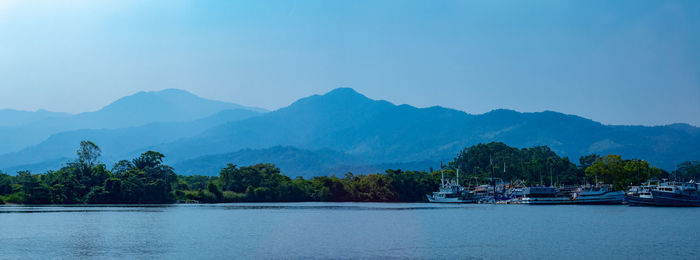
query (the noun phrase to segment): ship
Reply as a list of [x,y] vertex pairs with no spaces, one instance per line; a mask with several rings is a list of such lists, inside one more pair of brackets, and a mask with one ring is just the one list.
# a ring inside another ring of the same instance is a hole
[[430,203],[474,203],[478,202],[478,198],[472,195],[475,193],[467,191],[464,187],[459,184],[459,169],[457,169],[456,180],[451,180],[445,181],[444,175],[444,171],[441,171],[441,183],[439,191],[434,192],[426,195],[427,198]]
[[651,182],[647,182],[644,186],[637,186],[630,188],[628,192],[625,195],[624,202],[631,206],[654,206],[655,204],[652,195],[651,190],[656,188],[657,185],[652,185]]
[[698,184],[692,180],[688,182],[664,182],[655,187],[648,189],[648,192],[639,192],[639,196],[626,196],[625,199],[630,205],[637,206],[655,206],[700,207],[700,194],[698,191]]
[[523,196],[519,199],[519,203],[525,204],[536,205],[542,205],[565,204],[572,204],[573,202],[572,198],[564,195],[559,194],[558,190],[552,186],[547,187],[527,187],[523,189]]
[[614,191],[611,185],[599,186],[586,189],[573,193],[573,199],[576,204],[622,204],[625,197],[625,191]]
[[696,207],[700,206],[700,193],[698,193],[698,185],[693,181],[682,183],[665,183],[656,187],[656,189],[651,190],[652,197],[655,206],[687,206]]

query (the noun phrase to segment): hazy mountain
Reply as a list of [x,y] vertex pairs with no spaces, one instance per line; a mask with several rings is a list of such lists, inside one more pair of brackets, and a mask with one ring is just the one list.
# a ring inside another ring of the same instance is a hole
[[61,117],[49,117],[18,126],[8,126],[0,127],[0,154],[19,150],[25,147],[36,144],[47,139],[50,135],[65,131],[84,129],[114,129],[138,126],[158,122],[186,122],[206,117],[223,110],[238,109],[245,109],[260,112],[265,111],[258,108],[248,108],[237,104],[205,99],[194,95],[184,90],[168,89],[162,91],[150,92],[142,92],[122,98],[97,111]]
[[70,114],[66,113],[57,112],[53,112],[45,110],[31,111],[23,111],[11,109],[4,109],[0,111],[0,127],[7,126],[18,126],[42,120],[50,118],[60,118],[70,116]]
[[535,113],[521,113],[509,110],[496,110],[482,115],[472,115],[459,111],[440,107],[418,108],[406,105],[394,105],[388,102],[369,99],[351,89],[344,88],[334,90],[324,95],[316,95],[302,99],[285,108],[257,117],[216,126],[195,137],[153,147],[169,156],[171,161],[177,162],[206,155],[229,153],[245,148],[258,149],[279,145],[286,145],[312,150],[327,148],[364,158],[368,164],[428,160],[435,161],[452,159],[462,148],[481,142],[501,141],[513,146],[524,147],[547,145],[560,154],[571,157],[575,163],[579,156],[591,153],[616,153],[628,158],[632,157],[646,159],[659,166],[670,169],[683,160],[700,158],[700,128],[682,124],[652,127],[636,126],[608,126],[581,117],[548,111]]
[[62,167],[70,161],[75,159],[73,155],[73,157],[57,158],[44,161],[40,162],[23,165],[18,165],[7,168],[0,169],[0,172],[3,172],[11,174],[15,174],[19,171],[23,171],[27,170],[34,174],[39,173],[43,173],[49,170],[56,170]]
[[130,159],[138,154],[135,150],[146,147],[174,141],[180,138],[194,136],[213,126],[232,121],[240,120],[259,115],[261,113],[243,109],[235,110],[224,110],[202,119],[186,122],[153,123],[141,126],[117,129],[94,129],[67,131],[53,135],[38,145],[26,148],[18,152],[0,155],[0,166],[9,171],[20,166],[19,169],[28,169],[34,171],[42,171],[59,167],[65,158],[73,158],[81,140],[89,140],[99,145],[103,153],[103,161],[111,163],[123,159]]
[[[72,157],[79,141],[87,139],[94,141],[104,149],[105,161],[131,158],[149,149],[166,154],[166,163],[174,165],[180,173],[216,174],[228,162],[242,165],[263,162],[275,163],[292,175],[310,175],[336,173],[351,171],[375,171],[382,168],[423,169],[435,162],[451,160],[462,148],[481,142],[500,141],[512,146],[525,147],[548,145],[560,155],[568,156],[576,163],[579,156],[593,153],[604,154],[615,153],[624,157],[645,159],[662,168],[673,169],[680,161],[700,159],[700,128],[684,124],[648,127],[644,126],[609,126],[581,117],[553,112],[523,113],[501,109],[478,115],[440,107],[418,108],[407,105],[395,105],[385,101],[369,99],[351,89],[340,88],[323,95],[316,95],[301,99],[287,107],[257,116],[245,116],[184,122],[154,123],[145,126],[120,129],[86,130],[70,131],[54,135],[41,144],[15,153],[0,156],[0,165],[7,169],[14,165],[29,167],[52,165],[46,161],[55,161],[66,156]],[[111,117],[118,118],[112,121],[124,120],[123,114],[111,111],[136,111],[131,106],[139,106],[147,114],[173,121],[191,119],[229,105],[194,98],[179,91],[164,91],[168,97],[158,101],[159,92],[141,93],[127,98],[95,113],[104,113],[104,118],[92,120],[106,128]],[[144,122],[148,120],[146,116],[134,114],[135,121]],[[163,100],[181,100],[180,104],[172,104]],[[184,113],[188,108],[200,113]],[[25,132],[39,131],[30,126]],[[157,106],[171,107],[173,112]],[[202,110],[196,106],[209,107]]]
[[437,167],[439,163],[424,161],[415,162],[368,165],[364,159],[344,153],[326,149],[312,151],[300,149],[289,146],[277,146],[258,150],[245,149],[231,153],[204,156],[180,162],[174,165],[175,170],[180,174],[191,175],[197,174],[202,175],[218,175],[221,169],[230,163],[240,166],[245,166],[260,163],[271,162],[281,169],[283,173],[292,177],[301,176],[307,178],[322,175],[331,175],[342,176],[349,171],[358,174],[381,173],[388,169],[416,169],[427,170],[430,166]]

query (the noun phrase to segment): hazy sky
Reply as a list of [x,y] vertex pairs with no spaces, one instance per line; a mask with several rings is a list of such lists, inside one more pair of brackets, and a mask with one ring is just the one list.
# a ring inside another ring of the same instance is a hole
[[507,108],[527,112],[549,110],[579,115],[605,123],[654,125],[681,122],[700,125],[700,1],[497,1],[201,1],[127,1],[123,0],[49,1],[0,0],[0,107],[28,110],[45,109],[70,112],[94,111],[120,97],[140,91],[173,88],[185,89],[203,97],[274,109],[288,105],[296,99],[340,87],[351,87],[372,98],[422,107],[440,105],[473,113],[483,113],[496,108]]

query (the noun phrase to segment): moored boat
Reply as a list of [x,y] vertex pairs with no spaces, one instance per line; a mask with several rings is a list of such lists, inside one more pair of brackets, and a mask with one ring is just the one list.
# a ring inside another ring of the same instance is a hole
[[576,204],[621,204],[625,197],[625,191],[613,191],[612,187],[608,185],[602,186],[588,188],[578,192],[573,193],[573,199]]
[[442,172],[441,181],[441,185],[439,191],[434,192],[426,195],[427,198],[430,203],[474,203],[478,202],[478,198],[474,197],[473,193],[469,192],[463,187],[459,183],[459,170],[457,170],[456,180],[445,181],[444,176],[444,172]]
[[646,184],[648,185],[644,186],[635,187],[634,189],[630,189],[626,195],[625,193],[624,201],[628,203],[629,205],[634,206],[654,206],[654,201],[651,192],[656,186],[656,185],[653,186],[649,183]]
[[691,182],[679,183],[665,183],[660,185],[655,189],[651,190],[652,198],[655,206],[683,206],[700,207],[700,193],[698,193],[698,184],[692,181]]
[[683,207],[700,207],[700,194],[698,190],[698,184],[693,181],[683,183],[675,182],[665,182],[653,187],[640,187],[637,192],[631,192],[624,198],[631,206],[668,206],[672,207],[676,206]]
[[571,197],[565,196],[560,195],[555,187],[527,187],[523,189],[523,197],[518,201],[523,204],[538,205],[570,204],[574,203],[573,202]]

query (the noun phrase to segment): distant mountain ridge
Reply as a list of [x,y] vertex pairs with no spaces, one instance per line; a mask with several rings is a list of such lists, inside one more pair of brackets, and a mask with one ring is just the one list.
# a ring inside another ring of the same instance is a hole
[[36,111],[25,111],[10,109],[2,109],[0,112],[0,127],[14,126],[18,126],[42,120],[49,118],[58,118],[70,116],[70,114],[66,113],[57,112],[53,112],[41,109]]
[[[17,152],[0,155],[0,165],[22,165],[29,166],[37,172],[59,167],[63,162],[53,160],[74,156],[77,144],[84,140],[91,140],[99,145],[104,155],[102,160],[106,162],[115,162],[121,159],[133,157],[141,153],[139,149],[149,146],[175,141],[181,138],[197,135],[209,128],[226,122],[240,120],[261,115],[257,112],[242,109],[224,110],[205,118],[186,122],[162,122],[152,123],[141,126],[116,129],[87,129],[67,131],[53,135],[38,145],[29,147]],[[46,163],[45,160],[52,160],[54,164]]]
[[[99,111],[109,122],[111,111],[129,111],[132,106],[148,112],[135,115],[138,126],[108,128],[108,123],[96,123],[106,129],[76,129],[60,131],[39,144],[14,153],[0,155],[0,169],[37,168],[55,165],[59,158],[73,157],[79,138],[91,139],[104,148],[105,160],[127,159],[147,150],[156,150],[166,155],[166,163],[173,165],[184,173],[214,174],[227,163],[240,164],[263,162],[277,163],[292,176],[324,175],[352,171],[377,171],[381,167],[409,167],[423,169],[451,159],[463,148],[479,143],[499,141],[515,147],[549,146],[560,155],[567,156],[575,163],[580,156],[592,153],[605,154],[619,154],[626,158],[644,159],[659,167],[672,170],[680,161],[700,159],[700,128],[684,124],[675,124],[664,126],[625,126],[605,125],[586,118],[551,111],[524,113],[503,109],[475,115],[443,107],[418,108],[407,105],[395,105],[387,101],[371,99],[349,88],[339,88],[322,95],[315,95],[303,98],[286,107],[270,112],[262,113],[238,108],[235,104],[212,102],[177,91],[164,91],[168,99],[162,99],[150,92],[137,94],[126,100],[119,101]],[[203,118],[222,111],[247,111],[251,113],[209,120]],[[38,123],[31,123],[11,130],[31,132]],[[146,116],[138,119],[141,114],[160,117],[150,119]],[[172,116],[168,111],[179,111]],[[39,160],[29,159],[34,154]]]
[[460,111],[440,107],[418,108],[406,105],[394,105],[386,101],[372,100],[348,88],[340,88],[323,95],[316,95],[301,99],[289,106],[260,116],[214,127],[198,136],[151,148],[171,155],[174,162],[207,155],[226,153],[246,148],[260,149],[278,145],[284,145],[313,150],[328,148],[362,158],[368,163],[400,162],[425,160],[434,161],[451,159],[460,150],[470,145],[482,142],[501,141],[513,146],[524,147],[547,145],[559,154],[570,157],[575,163],[580,156],[592,153],[616,153],[628,158],[639,158],[648,160],[658,166],[670,169],[682,161],[700,157],[700,132],[699,128],[680,124],[650,127],[638,126],[609,126],[581,117],[549,111],[534,113],[523,113],[502,109],[479,115],[473,115]]
[[0,127],[0,154],[17,151],[28,146],[35,145],[46,139],[53,134],[65,131],[85,129],[114,129],[139,126],[151,123],[164,122],[185,122],[200,119],[214,114],[223,110],[244,109],[259,112],[266,111],[258,108],[251,108],[232,103],[205,99],[194,95],[184,90],[172,89],[167,89],[161,91],[141,92],[121,98],[97,111],[58,117],[48,117],[22,125]]

